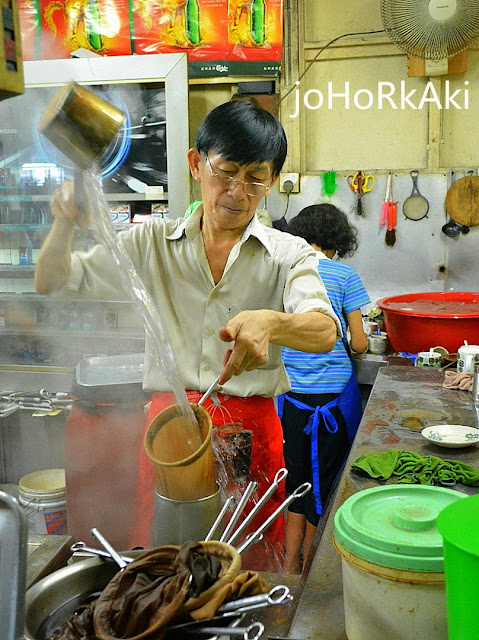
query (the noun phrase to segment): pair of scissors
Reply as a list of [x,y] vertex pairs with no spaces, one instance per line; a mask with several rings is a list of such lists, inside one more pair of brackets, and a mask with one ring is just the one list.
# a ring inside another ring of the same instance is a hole
[[375,180],[374,176],[370,175],[365,175],[363,171],[359,170],[353,175],[349,175],[347,178],[348,183],[352,191],[357,193],[357,214],[362,216],[362,204],[361,199],[362,195],[371,191],[374,185]]
[[352,191],[357,191],[359,196],[359,192],[363,194],[371,191],[374,185],[375,179],[373,175],[365,175],[363,171],[358,171],[353,175],[349,175],[347,179],[350,187]]

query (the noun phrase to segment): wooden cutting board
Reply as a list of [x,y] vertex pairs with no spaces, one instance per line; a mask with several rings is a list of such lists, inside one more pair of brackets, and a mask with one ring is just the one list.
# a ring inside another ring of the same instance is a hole
[[454,221],[464,226],[475,226],[479,225],[479,176],[466,176],[454,182],[448,190],[446,195],[445,206],[447,212]]

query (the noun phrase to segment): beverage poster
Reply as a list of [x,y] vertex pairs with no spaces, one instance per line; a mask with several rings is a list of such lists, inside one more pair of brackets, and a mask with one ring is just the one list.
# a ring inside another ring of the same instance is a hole
[[129,14],[128,0],[40,0],[41,38],[41,59],[70,58],[70,53],[78,49],[84,49],[100,55],[127,55],[132,53],[130,37]]
[[282,54],[282,47],[283,11],[282,0],[229,0],[228,31],[228,62],[230,75],[251,74],[275,76],[279,73]]
[[227,68],[228,0],[134,0],[134,52],[138,54],[167,53],[187,52],[188,56],[190,76],[213,75],[227,75]]
[[282,54],[283,0],[23,0],[19,1],[24,60],[69,58],[72,51],[82,49],[102,56],[185,52],[188,56],[190,77],[240,75],[279,76]]
[[33,0],[18,0],[18,4],[20,27],[22,42],[22,57],[24,61],[40,59],[40,42],[41,34],[40,15],[38,9],[38,4]]

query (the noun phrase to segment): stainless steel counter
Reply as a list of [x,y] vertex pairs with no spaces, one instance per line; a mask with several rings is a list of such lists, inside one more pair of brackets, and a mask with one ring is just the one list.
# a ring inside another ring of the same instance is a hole
[[[289,632],[289,639],[347,640],[344,625],[341,560],[332,543],[334,513],[347,498],[358,491],[378,485],[378,481],[350,472],[351,463],[360,455],[385,452],[394,449],[414,451],[422,455],[433,455],[448,459],[456,459],[479,468],[479,449],[476,445],[459,449],[444,449],[425,440],[419,432],[425,427],[436,424],[455,424],[474,425],[469,392],[454,390],[447,390],[442,387],[444,373],[438,370],[390,365],[379,370],[365,413],[336,493],[305,582]],[[458,484],[453,489],[469,494],[479,493],[479,489]]]

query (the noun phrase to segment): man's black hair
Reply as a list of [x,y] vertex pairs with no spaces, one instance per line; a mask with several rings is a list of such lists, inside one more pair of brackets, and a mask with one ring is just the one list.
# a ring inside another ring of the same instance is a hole
[[328,203],[307,206],[294,218],[290,221],[287,230],[290,234],[302,237],[310,244],[314,244],[324,250],[335,250],[339,258],[353,254],[358,247],[357,238],[357,231],[349,222],[345,214],[335,206]]
[[273,176],[278,176],[283,166],[287,150],[286,135],[280,122],[268,111],[248,100],[232,101],[219,105],[208,114],[198,129],[196,144],[197,150],[205,154],[212,150],[220,155],[226,160],[244,165],[256,162],[260,163],[269,161],[273,161]]

